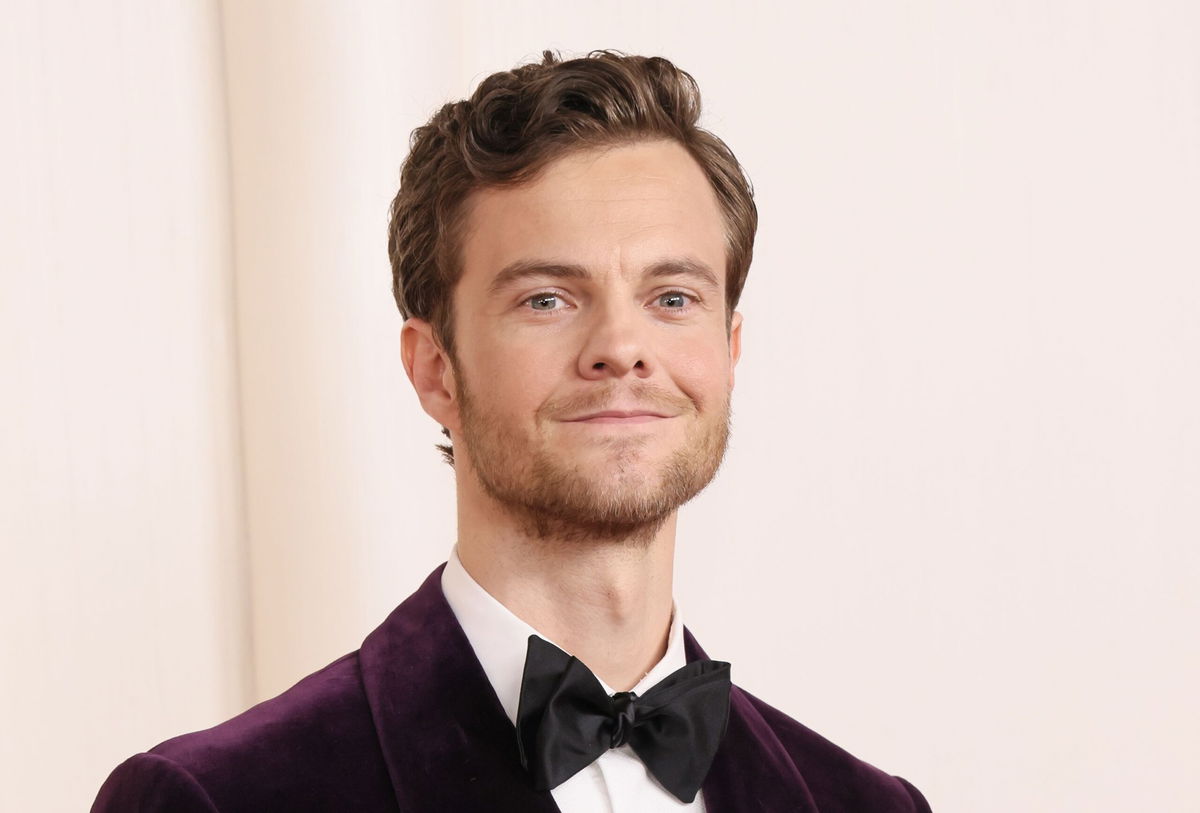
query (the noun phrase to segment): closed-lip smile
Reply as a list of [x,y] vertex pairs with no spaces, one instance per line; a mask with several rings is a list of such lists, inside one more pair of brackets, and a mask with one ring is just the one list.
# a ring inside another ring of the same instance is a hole
[[672,416],[649,410],[604,410],[583,415],[575,418],[567,419],[567,422],[612,423],[639,423],[668,418]]

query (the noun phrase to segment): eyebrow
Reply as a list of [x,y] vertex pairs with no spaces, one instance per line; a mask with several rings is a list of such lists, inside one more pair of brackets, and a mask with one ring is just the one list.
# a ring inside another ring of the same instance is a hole
[[[582,265],[530,259],[514,261],[503,268],[493,279],[488,287],[489,294],[497,294],[523,280],[536,277],[558,279],[588,279],[593,275]],[[678,276],[691,277],[716,292],[720,290],[720,283],[717,276],[707,264],[689,257],[662,260],[654,263],[644,270],[643,277],[651,279]]]

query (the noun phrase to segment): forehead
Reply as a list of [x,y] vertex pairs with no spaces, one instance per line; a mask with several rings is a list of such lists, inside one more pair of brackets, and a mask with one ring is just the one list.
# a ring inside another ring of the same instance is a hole
[[634,273],[660,262],[689,258],[717,269],[724,269],[725,241],[724,221],[714,193],[701,167],[682,145],[672,141],[654,141],[573,152],[548,164],[532,181],[517,186],[479,189],[468,200],[462,252],[464,288],[482,290],[500,270],[516,262],[537,261],[568,263],[592,269],[596,273]]

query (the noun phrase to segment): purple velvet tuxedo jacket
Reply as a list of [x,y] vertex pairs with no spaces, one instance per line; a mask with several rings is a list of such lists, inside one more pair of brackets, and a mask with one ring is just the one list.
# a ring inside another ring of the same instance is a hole
[[[167,811],[174,813],[344,811],[367,813],[406,811],[478,811],[548,813],[558,810],[550,791],[537,791],[519,761],[515,731],[441,590],[442,565],[367,638],[361,648],[304,679],[290,689],[213,728],[176,737],[119,764],[101,788],[92,812]],[[709,813],[801,811],[807,813],[928,813],[928,804],[914,787],[863,762],[734,685],[727,732],[701,790]],[[708,657],[685,628],[685,648],[688,662]]]

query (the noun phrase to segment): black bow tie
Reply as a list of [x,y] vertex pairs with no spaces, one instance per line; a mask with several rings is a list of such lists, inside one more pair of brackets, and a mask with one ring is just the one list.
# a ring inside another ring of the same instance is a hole
[[517,715],[518,746],[522,765],[531,772],[538,790],[552,790],[612,748],[628,743],[653,776],[672,794],[685,803],[693,802],[726,730],[729,715],[730,665],[724,661],[695,661],[676,671],[639,697],[635,692],[618,692],[610,698],[594,675],[583,663],[536,635],[530,635]]

